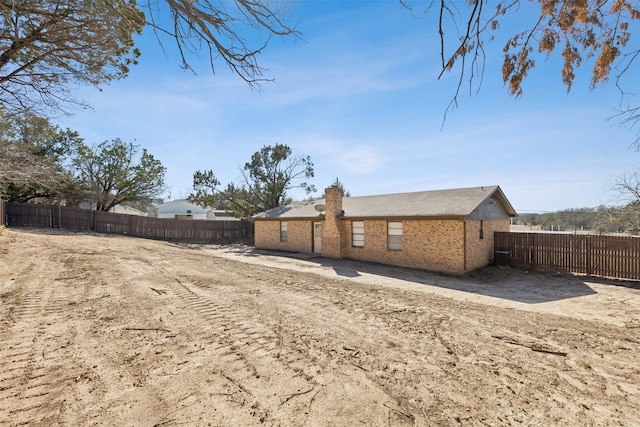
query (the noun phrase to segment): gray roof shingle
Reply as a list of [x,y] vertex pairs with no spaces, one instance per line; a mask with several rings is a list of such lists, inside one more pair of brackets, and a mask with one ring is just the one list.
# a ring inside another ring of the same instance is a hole
[[[502,205],[507,214],[514,217],[516,213],[498,185],[480,187],[390,194],[369,196],[347,197],[343,198],[343,204],[344,216],[352,218],[375,217],[464,217],[469,216],[482,202],[491,197],[497,199]],[[254,219],[297,218],[316,218],[320,216],[320,212],[314,207],[325,204],[325,199],[319,199],[311,202],[295,202],[284,207],[275,208],[256,215]]]

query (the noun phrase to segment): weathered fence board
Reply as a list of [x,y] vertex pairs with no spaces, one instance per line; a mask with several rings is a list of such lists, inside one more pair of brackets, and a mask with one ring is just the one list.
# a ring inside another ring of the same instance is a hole
[[58,225],[54,223],[53,210],[54,206],[48,205],[40,205],[21,203],[7,203],[7,226],[32,227],[57,227]]
[[511,265],[527,268],[545,270],[557,270],[597,276],[640,280],[640,238],[631,236],[611,236],[544,233],[495,232],[495,249],[501,251],[509,251]]
[[48,227],[75,230],[91,230],[101,233],[110,233],[140,237],[163,239],[183,239],[207,241],[238,241],[251,240],[253,236],[253,223],[246,221],[223,221],[191,220],[152,218],[132,215],[93,211],[84,209],[59,206],[12,203],[6,203],[7,209],[8,226],[25,227]]
[[[87,210],[83,209],[60,206],[57,210],[57,227],[64,229],[81,230],[91,230],[94,228],[93,217],[94,211]],[[54,206],[54,213],[56,210]]]

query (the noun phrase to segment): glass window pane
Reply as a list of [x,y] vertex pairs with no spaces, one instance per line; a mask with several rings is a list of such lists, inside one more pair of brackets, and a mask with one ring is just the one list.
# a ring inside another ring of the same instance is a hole
[[402,222],[388,222],[388,235],[402,235]]
[[402,250],[402,236],[395,235],[391,235],[389,236],[388,237],[388,249],[393,250]]
[[364,221],[352,221],[352,246],[357,247],[364,247]]

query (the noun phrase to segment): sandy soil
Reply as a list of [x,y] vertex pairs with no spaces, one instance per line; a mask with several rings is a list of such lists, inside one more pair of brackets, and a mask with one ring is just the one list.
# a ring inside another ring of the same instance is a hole
[[356,262],[284,257],[240,247],[184,244],[90,234],[73,234],[50,230],[0,229],[0,425],[237,426],[512,426],[640,426],[640,288],[638,284],[489,267],[462,278]]

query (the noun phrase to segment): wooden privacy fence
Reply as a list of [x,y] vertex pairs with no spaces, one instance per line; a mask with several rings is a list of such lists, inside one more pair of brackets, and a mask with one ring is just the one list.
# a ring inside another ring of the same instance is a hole
[[0,226],[2,226],[6,225],[6,202],[2,199],[0,197]]
[[93,231],[101,233],[109,233],[139,237],[162,239],[184,239],[214,241],[241,241],[253,239],[253,223],[248,221],[188,220],[157,218],[152,218],[133,215],[94,211],[84,209],[61,206],[40,205],[21,203],[6,203],[6,210],[7,226],[24,227],[38,227]]
[[509,263],[515,266],[533,269],[563,271],[605,277],[640,280],[640,238],[629,236],[612,236],[542,233],[495,232],[495,251],[509,251]]

